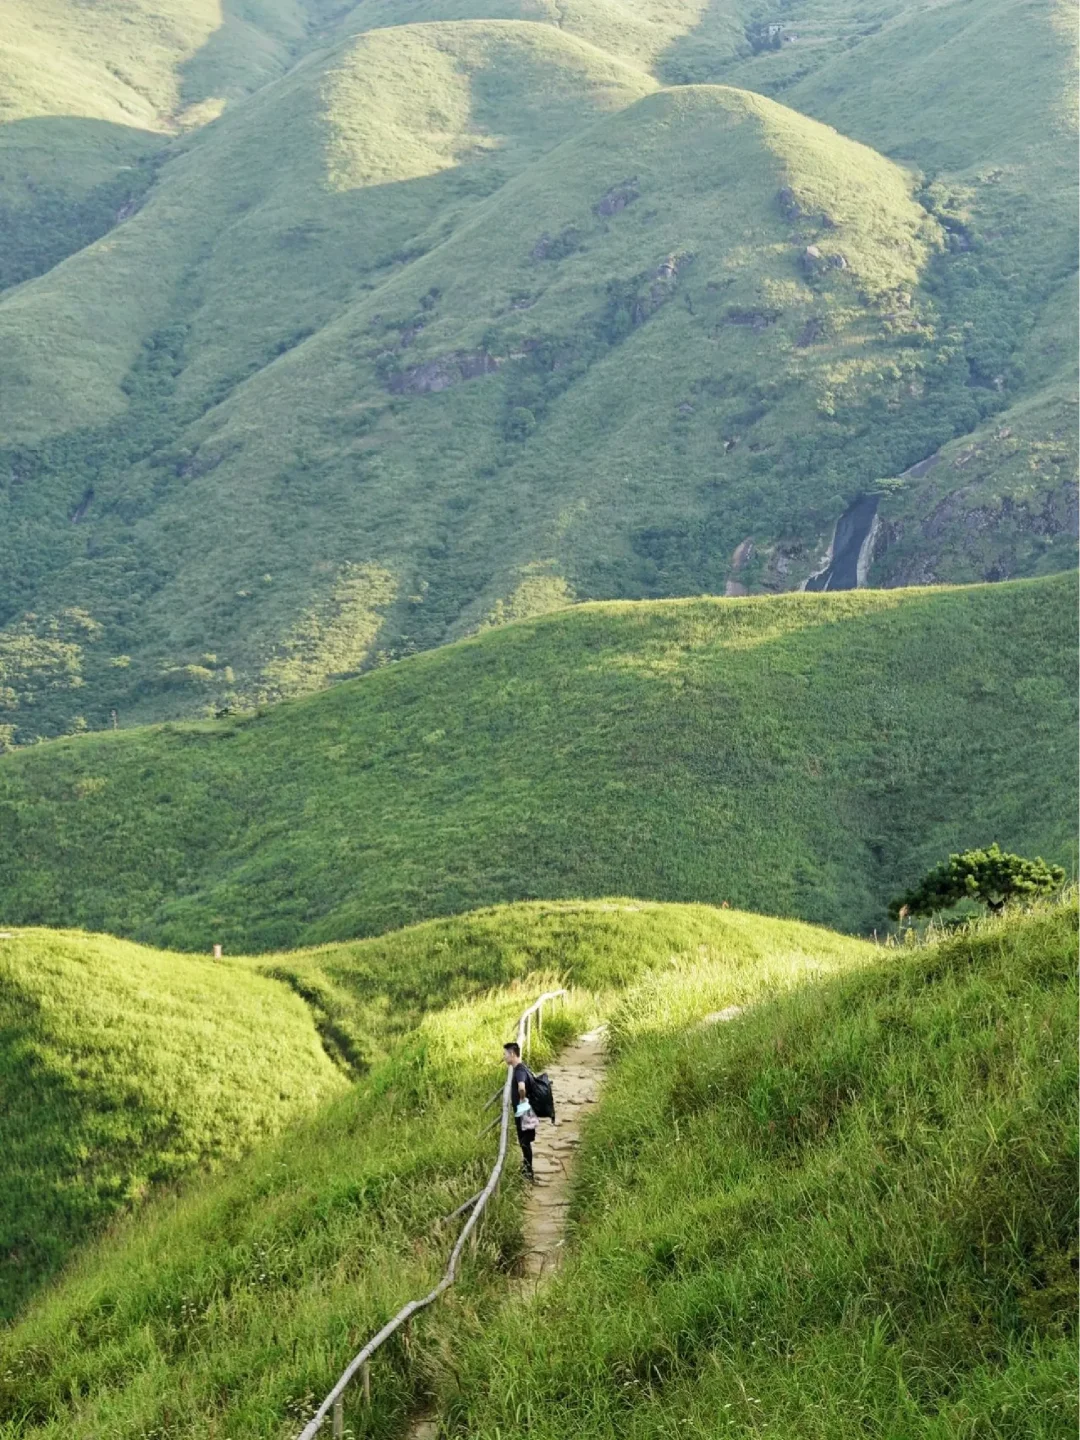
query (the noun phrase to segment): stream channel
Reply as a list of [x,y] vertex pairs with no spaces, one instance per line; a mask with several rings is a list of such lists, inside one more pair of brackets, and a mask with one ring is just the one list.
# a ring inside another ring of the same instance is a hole
[[857,497],[837,522],[827,562],[824,568],[809,577],[802,587],[807,591],[828,591],[854,589],[865,582],[873,541],[877,528],[877,513],[880,496],[876,494],[865,494]]

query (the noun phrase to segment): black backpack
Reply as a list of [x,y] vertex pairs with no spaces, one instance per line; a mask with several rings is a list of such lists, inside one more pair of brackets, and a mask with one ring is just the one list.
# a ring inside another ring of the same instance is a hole
[[546,1072],[536,1076],[529,1070],[526,1085],[527,1098],[534,1113],[538,1118],[548,1118],[555,1122],[555,1107],[552,1087],[549,1077]]

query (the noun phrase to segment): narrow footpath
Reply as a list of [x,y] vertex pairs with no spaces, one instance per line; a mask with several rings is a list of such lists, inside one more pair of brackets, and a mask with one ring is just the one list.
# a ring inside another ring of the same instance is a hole
[[[582,1137],[582,1120],[598,1099],[605,1071],[604,1027],[585,1034],[559,1054],[558,1061],[547,1068],[554,1092],[557,1122],[541,1121],[534,1150],[534,1185],[524,1188],[524,1244],[523,1273],[517,1284],[519,1293],[529,1293],[558,1268],[564,1251],[569,1194],[574,1159]],[[436,1440],[439,1425],[430,1413],[416,1417],[408,1430],[406,1440]],[[521,1158],[512,1130],[507,1153],[508,1169]]]
[[560,1265],[566,1237],[566,1224],[572,1168],[581,1139],[582,1122],[590,1107],[597,1102],[605,1072],[604,1033],[602,1028],[585,1034],[561,1053],[557,1061],[548,1067],[554,1093],[557,1124],[541,1120],[534,1149],[535,1184],[525,1190],[523,1287],[531,1288]]

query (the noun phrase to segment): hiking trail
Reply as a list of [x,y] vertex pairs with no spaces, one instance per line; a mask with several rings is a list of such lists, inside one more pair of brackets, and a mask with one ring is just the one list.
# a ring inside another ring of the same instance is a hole
[[536,1283],[559,1266],[564,1247],[572,1167],[581,1139],[583,1118],[598,1098],[605,1071],[604,1027],[581,1036],[563,1051],[548,1069],[554,1091],[557,1125],[541,1120],[534,1149],[535,1184],[525,1187],[524,1225],[523,1287]]
[[[573,1162],[582,1138],[582,1119],[597,1101],[605,1073],[604,1026],[578,1037],[547,1069],[554,1091],[557,1124],[541,1120],[534,1148],[534,1184],[524,1186],[523,1250],[523,1276],[515,1283],[520,1294],[534,1288],[557,1268],[563,1255]],[[437,1440],[438,1422],[429,1412],[415,1419],[406,1434],[406,1440]],[[508,1149],[508,1167],[520,1157],[512,1126]]]

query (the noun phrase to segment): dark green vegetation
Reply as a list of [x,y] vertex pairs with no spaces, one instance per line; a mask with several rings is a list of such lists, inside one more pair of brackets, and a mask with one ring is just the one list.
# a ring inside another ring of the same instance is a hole
[[4,876],[2,923],[75,924],[186,949],[263,949],[349,937],[498,900],[616,894],[733,904],[866,931],[884,923],[887,901],[940,857],[995,835],[1008,849],[1073,863],[1076,801],[1076,579],[1066,575],[1000,586],[589,606],[508,627],[255,715],[60,740],[0,759],[0,873]]
[[[448,1243],[432,1223],[471,1194],[492,1157],[493,1138],[477,1139],[477,1116],[501,1075],[500,1050],[513,1019],[556,974],[578,986],[570,1009],[546,1020],[543,1042],[557,1045],[610,1004],[611,995],[651,970],[693,972],[703,996],[718,988],[742,1001],[872,959],[873,946],[809,927],[712,909],[611,901],[595,905],[521,906],[418,927],[379,940],[259,962],[258,973],[282,970],[337,989],[339,1029],[367,1045],[380,1000],[390,1025],[410,1024],[361,1081],[222,1174],[152,1204],[82,1256],[0,1339],[0,1431],[5,1437],[195,1435],[267,1436],[292,1433],[359,1339],[440,1272]],[[518,1196],[510,1186],[486,1232],[478,1263],[455,1296],[470,1314],[499,1302],[520,1243]],[[164,958],[111,942],[56,936],[51,944],[96,965],[86,984],[91,1000],[115,1004],[118,968],[139,976]],[[386,1435],[425,1382],[409,1356],[394,1347],[377,1368],[375,1425]],[[133,1087],[158,1082],[162,1068],[119,1029],[109,1084]],[[165,1002],[186,986],[203,985],[208,1042],[213,1034],[219,997],[203,979],[208,963],[172,955],[173,979],[158,988]],[[249,961],[222,962],[214,972],[221,987],[270,990]],[[236,1062],[256,1071],[265,1034],[256,1026],[237,1045]],[[79,1058],[79,1043],[70,1020],[53,1038],[71,1065]],[[85,1136],[96,1120],[88,1111],[69,1110],[65,1123]],[[454,1337],[442,1330],[432,1353],[428,1340],[413,1353],[453,1355]],[[29,961],[50,942],[33,933],[16,941]],[[44,1232],[54,1217],[50,1206],[37,1219]],[[282,1012],[297,1002],[281,987]]]
[[1076,560],[1074,8],[1064,0],[786,0],[631,0],[413,0],[130,0],[6,0],[0,53],[0,381],[0,726],[14,743],[82,728],[189,714],[307,691],[384,660],[575,600],[791,589],[819,567],[837,517],[860,492],[883,493],[871,583],[998,579],[1068,568]]
[[889,914],[895,919],[903,913],[924,916],[951,909],[963,901],[977,902],[998,913],[1010,902],[1034,900],[1060,890],[1066,879],[1063,867],[1048,864],[1039,857],[1033,860],[1005,852],[995,843],[985,849],[976,849],[953,855],[926,875],[918,885],[889,904]]
[[1076,1234],[1076,906],[987,922],[936,945],[893,954],[868,970],[799,990],[722,1027],[686,1028],[717,997],[681,996],[688,978],[669,971],[631,991],[611,1020],[619,1058],[589,1134],[575,1201],[577,1252],[538,1298],[493,1320],[457,1353],[445,1381],[445,1434],[483,1440],[524,1432],[538,1440],[780,1435],[796,1440],[908,1437],[1064,1440],[1075,1432]]

